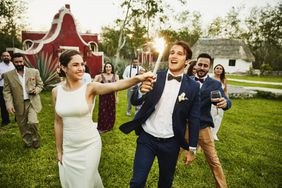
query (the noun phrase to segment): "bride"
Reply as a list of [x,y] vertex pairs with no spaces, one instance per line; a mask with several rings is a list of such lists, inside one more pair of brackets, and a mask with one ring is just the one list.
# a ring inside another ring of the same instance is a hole
[[61,72],[65,78],[64,82],[56,87],[52,91],[52,95],[55,112],[55,118],[54,122],[56,149],[59,168],[60,181],[63,188],[79,187],[88,188],[102,188],[103,186],[101,178],[98,171],[98,167],[100,159],[102,145],[100,136],[98,132],[97,127],[92,120],[92,113],[94,106],[95,96],[109,93],[121,90],[126,89],[140,82],[147,80],[153,81],[154,77],[152,73],[150,72],[124,80],[120,80],[116,82],[102,84],[97,82],[93,82],[88,84],[83,84],[82,79],[85,68],[85,64],[79,52],[74,50],[68,50],[61,54],[60,58]]

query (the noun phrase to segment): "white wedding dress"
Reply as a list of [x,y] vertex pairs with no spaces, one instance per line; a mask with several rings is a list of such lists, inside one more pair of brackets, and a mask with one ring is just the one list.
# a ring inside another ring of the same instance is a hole
[[62,87],[62,85],[57,86],[57,96],[55,108],[56,112],[63,120],[63,149],[62,164],[59,163],[59,172],[61,184],[63,188],[104,188],[98,170],[102,145],[100,136],[97,129],[97,125],[92,120],[92,113],[94,106],[94,102],[89,106],[86,100],[86,83],[78,89],[74,91],[65,91]]
[[[218,108],[214,105],[212,103],[211,108],[211,114],[214,124],[214,128],[211,127],[211,132],[212,130],[213,137],[215,141],[219,141],[217,134],[219,130],[223,117],[224,113],[224,110],[220,108]],[[224,91],[224,87],[225,87],[223,83],[220,84],[222,84],[222,88]]]

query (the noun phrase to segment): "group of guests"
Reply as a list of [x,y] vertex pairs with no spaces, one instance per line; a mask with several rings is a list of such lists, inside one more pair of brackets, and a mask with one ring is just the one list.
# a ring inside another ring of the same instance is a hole
[[[52,96],[54,107],[55,116],[54,125],[56,149],[61,187],[89,187],[102,188],[103,184],[98,169],[102,147],[99,131],[104,132],[112,129],[115,121],[115,104],[117,100],[117,91],[128,89],[128,103],[133,104],[139,107],[134,119],[121,125],[120,130],[126,134],[135,131],[138,136],[133,168],[133,175],[130,182],[130,187],[145,187],[147,178],[154,160],[158,158],[159,172],[158,188],[172,187],[173,180],[180,148],[184,149],[184,164],[189,166],[195,158],[198,144],[201,146],[214,176],[217,187],[228,187],[216,150],[212,130],[215,126],[215,119],[211,116],[212,102],[216,111],[229,109],[232,105],[226,94],[226,79],[221,77],[213,79],[207,75],[212,65],[212,59],[210,55],[205,53],[200,54],[195,62],[194,72],[186,74],[184,70],[192,56],[192,52],[188,44],[182,41],[178,41],[170,48],[168,60],[168,69],[157,72],[157,76],[150,72],[139,74],[137,69],[142,69],[138,64],[134,67],[135,60],[125,71],[121,81],[115,73],[113,65],[109,62],[105,63],[103,72],[95,77],[93,82],[84,83],[85,64],[80,53],[74,50],[68,50],[62,53],[59,58],[61,75],[66,79],[52,90]],[[43,87],[38,70],[23,67],[23,56],[12,58],[16,69],[4,75],[4,97],[9,113],[16,113],[16,118],[25,144],[29,147],[40,143],[40,136],[38,132],[38,123],[37,114],[41,109],[39,94]],[[95,104],[95,97],[100,94],[98,126],[92,119],[92,114]],[[218,89],[222,97],[214,99],[210,99],[210,92]],[[216,72],[224,71],[223,66],[215,66]],[[14,82],[18,82],[20,89],[14,91]],[[131,115],[131,107],[127,107],[127,115]],[[19,93],[23,94],[20,99],[14,99]],[[17,107],[18,101],[23,103],[21,107]],[[188,139],[185,138],[185,133],[188,128]],[[21,130],[24,126],[28,130]],[[106,114],[104,110],[109,110]]]
[[[157,72],[157,80],[143,82],[139,90],[133,94],[133,101],[137,104],[142,104],[141,108],[132,121],[123,124],[120,128],[124,133],[128,133],[134,130],[139,136],[137,139],[137,145],[133,168],[133,175],[130,183],[130,187],[145,187],[146,180],[154,160],[157,156],[159,167],[159,178],[158,187],[171,187],[179,152],[179,147],[184,148],[184,161],[187,166],[195,159],[197,145],[201,146],[214,176],[217,187],[227,187],[226,181],[216,150],[211,130],[214,125],[213,119],[211,115],[211,108],[212,102],[216,104],[216,108],[226,110],[231,107],[231,102],[224,93],[220,82],[208,76],[208,72],[212,65],[212,59],[209,54],[203,53],[198,56],[195,65],[194,75],[190,76],[184,73],[184,68],[188,63],[192,56],[192,51],[186,43],[180,41],[175,43],[170,49],[168,61],[168,70]],[[211,100],[210,93],[215,90],[219,90],[223,97]],[[185,139],[186,124],[188,120],[188,143]]]
[[[211,130],[214,124],[211,114],[212,101],[218,109],[228,110],[231,106],[231,102],[224,93],[220,82],[207,76],[212,63],[212,59],[209,54],[203,53],[198,56],[196,64],[196,74],[191,77],[184,73],[184,69],[192,55],[191,48],[184,42],[180,41],[173,44],[170,50],[168,62],[168,70],[160,71],[155,76],[150,72],[134,75],[127,79],[119,80],[111,71],[112,65],[106,63],[104,73],[95,77],[96,82],[85,84],[81,82],[84,71],[84,63],[79,51],[66,51],[60,56],[61,68],[66,78],[64,83],[54,88],[52,92],[55,109],[55,127],[57,158],[59,163],[60,180],[63,187],[103,187],[102,181],[98,171],[98,167],[101,153],[101,139],[96,125],[92,120],[92,111],[94,107],[95,96],[108,94],[133,87],[142,82],[137,89],[133,90],[131,98],[132,105],[142,105],[133,120],[120,126],[120,130],[125,133],[135,131],[138,136],[133,168],[133,174],[129,187],[145,187],[148,175],[155,158],[158,158],[159,170],[159,176],[158,187],[166,188],[172,186],[177,161],[180,148],[184,148],[184,161],[187,166],[194,160],[198,143],[202,148],[213,173],[217,187],[228,187],[216,150]],[[218,89],[222,97],[214,99],[210,99],[210,92]],[[188,142],[184,137],[188,122]],[[76,100],[78,98],[83,100]]]

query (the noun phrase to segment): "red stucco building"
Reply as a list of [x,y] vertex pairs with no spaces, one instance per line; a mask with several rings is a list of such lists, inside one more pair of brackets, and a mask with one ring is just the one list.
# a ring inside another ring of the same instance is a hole
[[98,52],[98,34],[82,34],[78,33],[73,15],[71,13],[70,9],[70,5],[66,4],[65,7],[61,8],[58,13],[54,17],[51,26],[50,30],[46,33],[47,32],[38,32],[24,31],[22,32],[23,50],[17,49],[12,49],[13,53],[18,52],[24,54],[28,60],[31,64],[36,65],[35,59],[35,55],[43,54],[46,59],[50,58],[53,60],[49,61],[55,66],[59,65],[58,64],[58,58],[60,54],[63,50],[70,49],[74,49],[78,50],[82,53],[84,61],[86,62],[90,70],[90,73],[92,77],[101,72],[103,60],[103,52]]

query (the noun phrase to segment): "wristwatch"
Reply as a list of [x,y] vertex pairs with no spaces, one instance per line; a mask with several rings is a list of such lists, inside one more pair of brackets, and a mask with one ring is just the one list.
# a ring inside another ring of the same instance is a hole
[[190,147],[189,152],[194,155],[196,154],[196,149],[191,149]]

